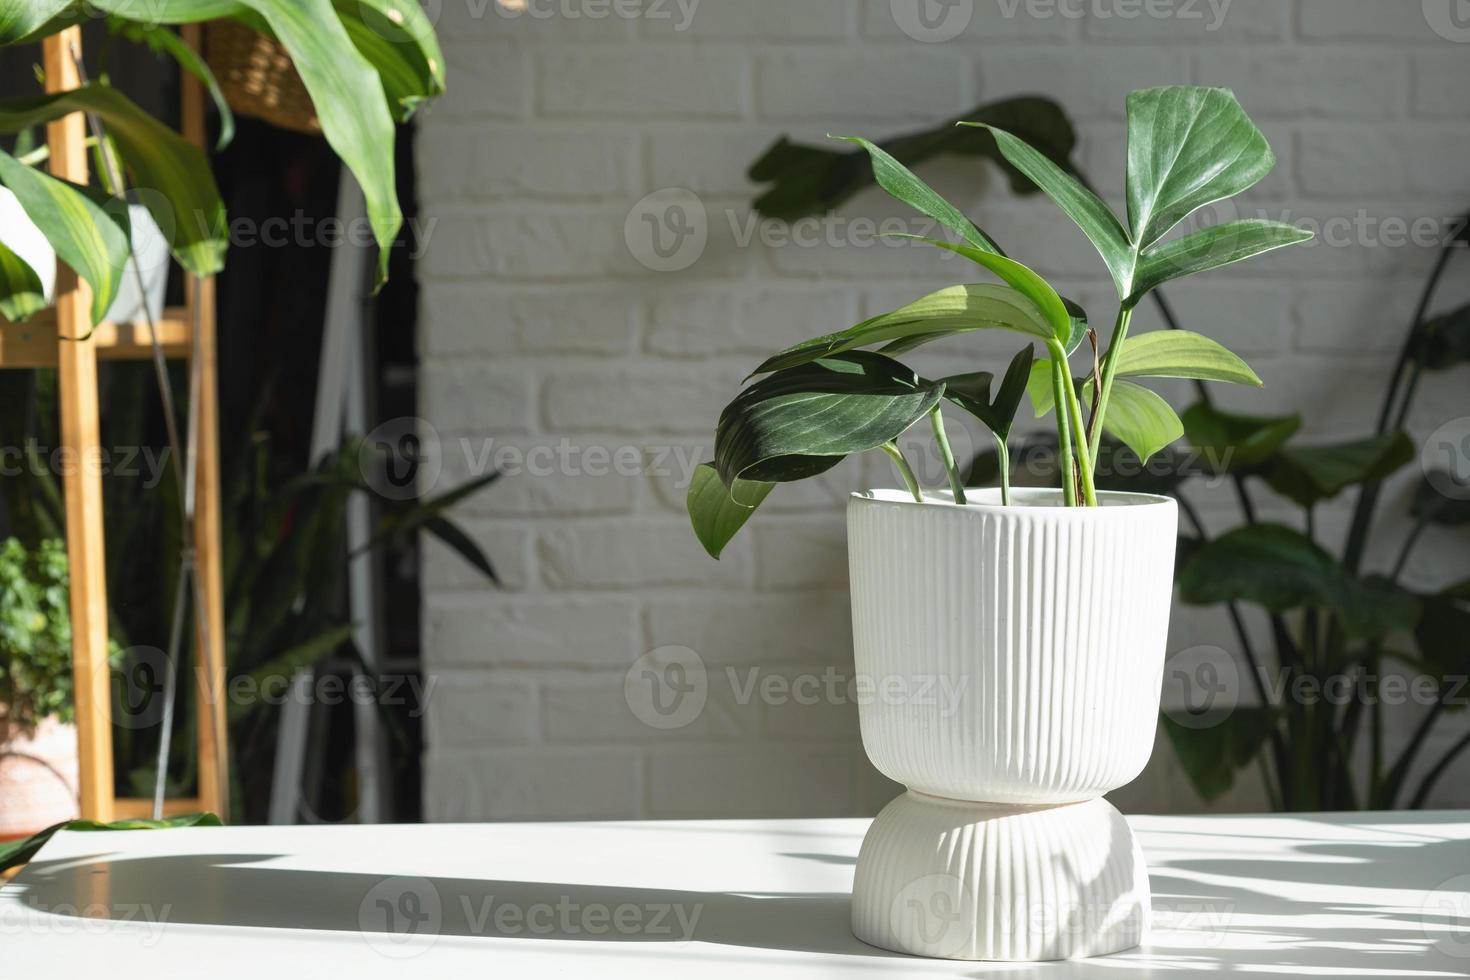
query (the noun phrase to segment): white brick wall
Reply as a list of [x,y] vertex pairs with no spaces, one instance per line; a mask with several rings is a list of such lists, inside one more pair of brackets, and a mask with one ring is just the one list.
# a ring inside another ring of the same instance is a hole
[[[1270,136],[1281,165],[1240,207],[1336,228],[1336,240],[1170,289],[1188,323],[1248,354],[1270,385],[1265,392],[1221,391],[1223,404],[1245,410],[1301,409],[1316,436],[1354,435],[1372,420],[1387,367],[1432,256],[1428,248],[1392,243],[1390,223],[1448,216],[1470,207],[1470,48],[1434,33],[1418,0],[978,0],[967,28],[943,43],[919,43],[904,33],[907,0],[524,0],[440,0],[438,22],[449,65],[451,94],[423,114],[417,151],[422,200],[435,225],[423,264],[423,410],[440,435],[446,484],[496,463],[513,473],[462,507],[460,517],[501,568],[505,589],[489,589],[444,547],[426,550],[426,666],[438,681],[427,710],[426,811],[434,819],[871,813],[897,791],[865,764],[851,704],[741,694],[750,670],[783,685],[851,668],[841,501],[848,487],[893,483],[880,461],[852,460],[819,481],[780,490],[719,564],[707,560],[688,531],[681,504],[689,467],[706,457],[715,416],[757,358],[775,346],[843,326],[966,275],[961,263],[913,248],[771,245],[751,231],[745,166],[778,135],[818,141],[829,131],[880,137],[936,122],[986,100],[1033,91],[1058,98],[1079,124],[1079,158],[1116,204],[1121,197],[1124,93],[1135,86],[1180,82],[1231,85]],[[923,171],[1009,247],[1109,318],[1111,290],[1091,246],[1046,202],[1013,199],[991,168],[949,159]],[[650,272],[628,248],[624,224],[643,195],[672,186],[693,190],[706,210],[709,240],[700,258],[678,272]],[[705,709],[683,728],[648,726],[628,707],[624,674],[640,655],[670,646],[696,650],[709,672]],[[1118,797],[1136,810],[1199,808],[1162,741],[1148,773]],[[1415,424],[1420,435],[1464,410],[1464,376],[1429,378]],[[1233,644],[1222,615],[1180,613],[1170,648]],[[1443,536],[1409,567],[1426,584],[1463,567],[1465,536]],[[905,216],[904,209],[869,191],[840,210],[843,220]],[[1015,345],[984,339],[959,348],[991,365]],[[1228,525],[1230,496],[1201,497],[1212,526]],[[1345,501],[1318,515],[1325,534],[1341,530]],[[1463,780],[1446,780],[1440,802],[1470,803]],[[1261,806],[1253,778],[1226,805]],[[1463,266],[1445,301],[1470,297]]]

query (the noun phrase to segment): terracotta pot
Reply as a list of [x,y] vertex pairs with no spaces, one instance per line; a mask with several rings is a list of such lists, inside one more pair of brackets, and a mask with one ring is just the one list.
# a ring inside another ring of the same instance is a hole
[[0,840],[25,837],[56,823],[79,817],[77,735],[75,726],[47,718],[29,735],[7,731],[0,745]]

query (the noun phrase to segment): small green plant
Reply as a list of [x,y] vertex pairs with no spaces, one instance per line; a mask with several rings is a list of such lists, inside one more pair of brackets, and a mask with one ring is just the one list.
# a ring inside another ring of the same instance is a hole
[[[28,549],[19,539],[11,537],[0,543],[0,711],[0,741],[8,730],[29,731],[48,717],[67,723],[74,719],[68,567],[65,545],[61,539],[43,539],[35,549]],[[114,658],[121,653],[115,642],[111,647]]]
[[[717,425],[714,460],[698,468],[686,500],[695,532],[715,558],[776,484],[815,477],[855,452],[885,451],[916,501],[926,498],[895,440],[913,425],[928,417],[955,503],[966,503],[963,481],[950,451],[939,409],[943,399],[978,418],[992,432],[1000,452],[1003,502],[1008,502],[1008,431],[1024,392],[1029,392],[1038,417],[1054,410],[1064,500],[1068,506],[1096,506],[1095,463],[1105,431],[1146,459],[1184,434],[1174,409],[1138,379],[1178,378],[1260,385],[1260,380],[1240,358],[1201,334],[1175,330],[1129,337],[1131,317],[1138,303],[1160,284],[1311,238],[1291,225],[1261,220],[1235,221],[1167,239],[1168,234],[1195,210],[1253,187],[1274,167],[1274,153],[1228,89],[1175,86],[1136,91],[1128,96],[1127,226],[1101,199],[1051,156],[994,123],[959,123],[988,133],[1000,157],[1053,200],[1087,235],[1105,262],[1117,290],[1119,307],[1105,351],[1082,309],[1030,268],[1006,255],[996,242],[886,150],[862,138],[846,138],[868,152],[876,182],[890,195],[938,223],[959,240],[904,236],[967,257],[1000,281],[948,287],[840,332],[805,341],[767,358],[751,375],[759,378],[724,409]],[[895,358],[933,340],[980,329],[1006,329],[1028,338],[995,387],[992,371],[927,380]],[[1068,359],[1085,342],[1091,347],[1091,373],[1073,378]]]

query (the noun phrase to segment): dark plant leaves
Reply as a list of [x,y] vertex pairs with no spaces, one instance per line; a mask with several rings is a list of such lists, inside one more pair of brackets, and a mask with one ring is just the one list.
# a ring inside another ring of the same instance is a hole
[[716,433],[715,465],[726,487],[740,480],[768,483],[789,482],[809,477],[833,467],[846,455],[873,449],[897,437],[922,418],[941,400],[942,385],[922,381],[913,371],[884,355],[862,351],[850,351],[777,372],[746,388],[722,413]]

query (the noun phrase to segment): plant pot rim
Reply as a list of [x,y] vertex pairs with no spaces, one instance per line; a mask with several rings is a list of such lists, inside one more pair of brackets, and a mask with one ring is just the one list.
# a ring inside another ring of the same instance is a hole
[[1024,487],[1010,489],[1011,504],[1000,504],[999,488],[966,489],[967,502],[962,505],[955,504],[951,491],[926,491],[924,502],[915,501],[907,491],[894,489],[874,489],[851,492],[849,506],[943,508],[948,510],[1012,516],[1044,517],[1049,520],[1067,520],[1088,521],[1119,519],[1160,508],[1175,509],[1178,503],[1170,496],[1128,491],[1097,490],[1097,507],[1066,507],[1061,489]]

